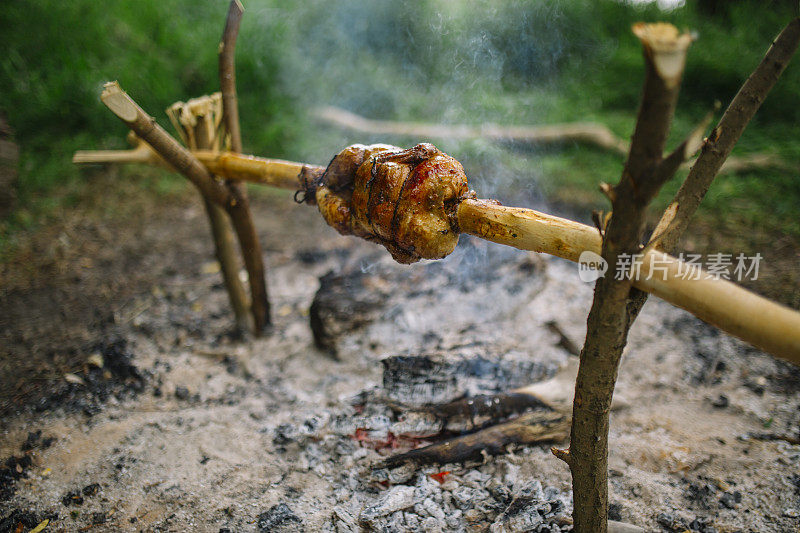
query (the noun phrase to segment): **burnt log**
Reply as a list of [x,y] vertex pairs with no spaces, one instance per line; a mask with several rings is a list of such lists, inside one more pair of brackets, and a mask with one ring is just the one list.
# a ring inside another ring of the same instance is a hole
[[492,426],[476,432],[392,456],[377,464],[375,468],[394,468],[410,462],[417,465],[459,463],[482,458],[486,454],[492,456],[504,453],[509,445],[529,445],[547,442],[557,442],[565,439],[568,434],[570,420],[568,416],[554,411],[534,411],[503,423]]
[[378,318],[389,295],[387,290],[381,287],[381,283],[373,282],[373,276],[359,270],[338,274],[329,272],[320,278],[320,286],[310,306],[309,318],[315,346],[334,357],[338,356],[337,345],[338,339],[343,335],[361,328]]
[[[510,355],[502,357],[474,354],[433,353],[424,355],[404,356],[394,356],[384,359],[383,387],[388,400],[414,408],[456,402],[466,396],[500,393],[552,377],[558,370],[557,363],[550,361],[540,361],[530,357],[514,357]],[[452,404],[449,408],[458,410],[457,404]]]

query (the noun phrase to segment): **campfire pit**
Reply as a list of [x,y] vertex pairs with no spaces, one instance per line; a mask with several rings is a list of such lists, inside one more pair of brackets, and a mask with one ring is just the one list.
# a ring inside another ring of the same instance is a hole
[[[646,246],[641,244],[645,209],[662,185],[697,149],[704,149],[685,185],[692,198],[700,198],[760,102],[785,65],[777,56],[790,56],[797,44],[798,20],[790,22],[709,139],[702,137],[708,121],[704,121],[671,154],[663,153],[691,36],[665,24],[636,24],[634,30],[644,46],[647,70],[643,102],[622,180],[616,187],[600,184],[615,210],[611,215],[595,215],[595,228],[525,209],[505,207],[492,200],[480,200],[468,187],[462,166],[454,159],[426,142],[406,150],[386,145],[351,145],[338,154],[327,167],[242,156],[232,83],[225,82],[224,71],[229,73],[238,20],[231,16],[219,61],[225,116],[233,152],[187,150],[160,128],[115,82],[106,85],[101,99],[155,154],[136,149],[137,160],[170,165],[191,180],[208,200],[227,210],[242,247],[252,295],[250,305],[257,334],[271,323],[263,267],[244,189],[235,180],[245,179],[295,189],[298,202],[317,205],[327,223],[339,232],[382,244],[400,264],[445,257],[454,251],[460,232],[521,249],[548,253],[574,261],[585,255],[611,263],[628,252],[641,256],[642,269],[624,273],[619,283],[609,277],[600,280],[578,369],[571,450],[552,449],[554,454],[569,464],[575,484],[577,530],[607,530],[607,461],[608,418],[620,359],[629,329],[649,292],[750,343],[796,363],[800,362],[800,314],[700,270],[686,279],[687,264],[657,249],[671,249],[695,208],[691,201],[675,202],[661,219],[660,230]],[[409,390],[431,400],[444,395],[443,402],[386,400],[383,409],[401,417],[396,420],[367,403],[354,405],[359,420],[307,421],[304,431],[278,430],[274,443],[282,447],[302,440],[302,457],[315,459],[320,442],[355,423],[348,437],[377,451],[418,444],[436,435],[448,440],[391,457],[377,465],[384,473],[373,478],[380,485],[405,482],[415,473],[407,464],[462,463],[505,451],[508,445],[564,439],[570,416],[568,406],[551,403],[568,397],[563,386],[573,382],[575,365],[566,364],[551,381],[472,396],[447,397],[458,384],[457,375],[471,364],[407,358],[386,359],[386,368],[411,379]],[[514,488],[514,497],[507,486],[495,500],[466,518],[471,527],[482,517],[492,517],[491,530],[557,528],[570,522],[562,518],[553,521],[556,499],[547,509],[536,507],[546,497],[535,486]],[[417,478],[416,488],[396,486],[374,505],[361,509],[358,524],[370,528],[429,527],[403,510],[420,507],[438,526],[457,519],[438,514],[444,502],[419,500],[426,478]],[[331,332],[331,320],[316,312],[317,345],[334,351],[337,335],[363,327],[369,320]],[[269,528],[284,522],[302,522],[282,503],[260,516]],[[343,529],[356,527],[349,509],[334,509]],[[442,483],[451,470],[426,473],[435,483]],[[76,161],[98,160],[95,154],[76,154]],[[426,368],[415,383],[413,368]],[[568,347],[569,339],[562,334],[558,344]],[[599,378],[596,386],[591,385],[591,372]],[[753,89],[760,98],[747,97]]]

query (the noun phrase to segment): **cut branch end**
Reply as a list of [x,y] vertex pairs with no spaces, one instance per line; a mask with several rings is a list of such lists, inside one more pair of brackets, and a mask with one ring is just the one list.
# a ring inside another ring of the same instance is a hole
[[615,202],[617,197],[613,187],[609,184],[605,182],[600,182],[599,187],[600,191],[606,196],[613,205]]
[[667,23],[638,23],[633,26],[632,31],[641,41],[647,55],[652,62],[659,75],[664,81],[668,88],[675,88],[681,80],[685,64],[686,54],[695,37],[689,33],[681,33],[674,25]]
[[571,457],[569,453],[569,449],[562,449],[555,447],[551,447],[551,453],[557,458],[563,461],[569,465]]
[[100,97],[102,102],[116,115],[125,122],[129,123],[136,120],[138,112],[135,104],[130,100],[117,81],[112,81],[104,84],[104,87]]

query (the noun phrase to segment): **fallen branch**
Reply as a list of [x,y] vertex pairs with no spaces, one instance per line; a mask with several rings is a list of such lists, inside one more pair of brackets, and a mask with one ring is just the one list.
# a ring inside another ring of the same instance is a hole
[[[313,115],[324,123],[360,133],[395,135],[426,139],[487,139],[501,141],[514,141],[535,144],[543,144],[572,142],[598,147],[605,150],[627,156],[630,146],[627,141],[617,136],[606,126],[598,123],[588,122],[565,123],[539,126],[509,126],[490,124],[484,124],[479,126],[434,124],[369,119],[340,108],[328,106],[314,110]],[[798,166],[790,164],[776,154],[754,153],[729,158],[720,170],[722,174],[769,168],[791,171],[797,170]],[[684,161],[681,168],[691,168],[693,161]]]
[[314,110],[315,117],[326,123],[361,133],[386,134],[419,138],[480,139],[519,141],[533,143],[575,142],[592,145],[621,154],[627,154],[628,143],[616,136],[607,126],[596,123],[570,123],[541,126],[503,126],[491,124],[484,124],[479,126],[430,124],[409,122],[400,122],[376,120],[365,118],[340,108],[332,107],[325,107]]

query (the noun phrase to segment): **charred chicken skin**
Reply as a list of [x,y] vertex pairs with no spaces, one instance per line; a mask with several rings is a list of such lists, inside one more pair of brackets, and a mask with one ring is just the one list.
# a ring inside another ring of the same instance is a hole
[[470,194],[465,173],[460,163],[430,144],[423,143],[407,150],[384,144],[365,145],[355,144],[347,147],[335,156],[319,179],[313,196],[325,220],[341,234],[357,236],[383,244],[398,263],[412,263],[422,259],[440,259],[453,251],[458,241],[456,211],[459,201]]

